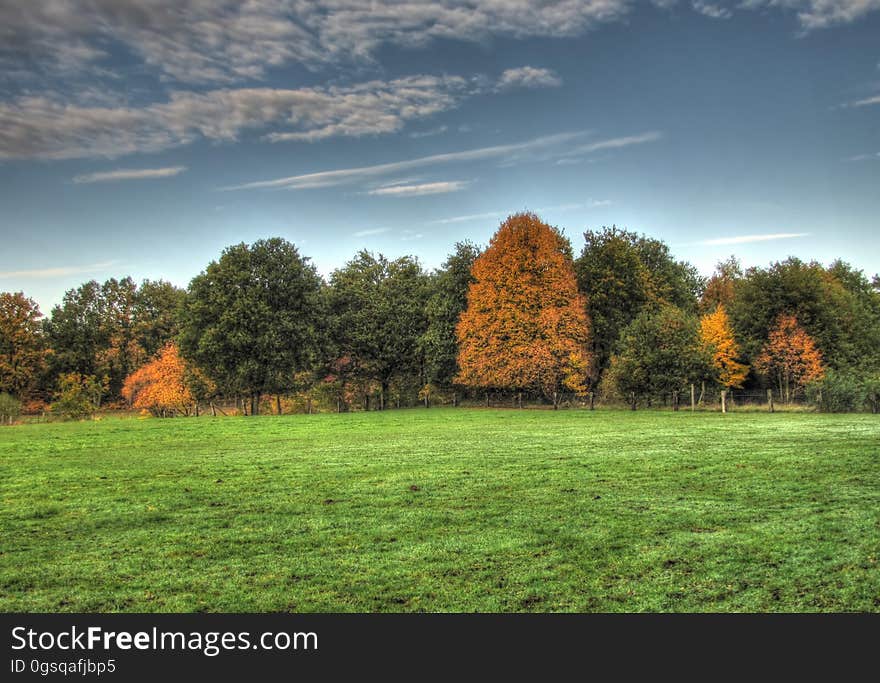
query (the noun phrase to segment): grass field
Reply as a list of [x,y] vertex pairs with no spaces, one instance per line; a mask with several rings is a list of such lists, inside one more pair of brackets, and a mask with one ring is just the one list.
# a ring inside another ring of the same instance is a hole
[[98,422],[27,425],[0,429],[0,611],[806,611],[880,611],[880,420],[877,416],[800,414],[430,409],[335,415],[167,420],[108,419]]

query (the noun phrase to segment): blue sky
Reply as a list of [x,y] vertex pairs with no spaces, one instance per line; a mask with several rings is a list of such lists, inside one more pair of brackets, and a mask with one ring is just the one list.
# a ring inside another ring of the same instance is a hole
[[392,256],[416,254],[427,268],[439,266],[457,239],[485,243],[506,214],[529,208],[567,232],[579,252],[583,230],[613,223],[666,240],[675,254],[708,273],[716,262],[735,253],[748,267],[793,255],[825,262],[840,256],[871,275],[880,269],[880,0],[747,0],[735,3],[674,1],[448,2],[236,2],[99,0],[59,2],[0,3],[0,290],[24,290],[47,313],[67,289],[93,277],[165,278],[183,287],[229,244],[277,235],[292,240],[327,275],[363,247]]

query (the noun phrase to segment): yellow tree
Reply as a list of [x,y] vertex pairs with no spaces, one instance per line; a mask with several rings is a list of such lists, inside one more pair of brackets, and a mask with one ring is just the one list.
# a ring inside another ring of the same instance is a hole
[[700,320],[700,335],[702,344],[711,357],[712,365],[718,373],[719,383],[726,388],[740,388],[748,374],[749,367],[735,360],[740,356],[740,349],[734,337],[727,312],[723,304],[719,304],[713,313],[706,314]]
[[472,274],[475,281],[469,287],[467,308],[461,316],[456,330],[459,343],[459,383],[473,387],[541,391],[557,405],[559,391],[564,388],[577,392],[583,392],[590,367],[589,340],[589,325],[584,298],[578,291],[569,245],[563,236],[532,213],[511,215],[498,229],[485,252],[474,261]]
[[187,384],[187,366],[179,354],[177,346],[169,342],[157,355],[154,359],[127,377],[123,386],[122,395],[133,407],[147,409],[157,416],[176,412],[187,413],[193,401],[193,396]]
[[770,332],[768,340],[754,364],[757,370],[773,378],[784,400],[788,403],[794,394],[810,383],[821,379],[825,373],[822,354],[813,340],[799,324],[795,315],[783,314],[778,317],[775,325]]

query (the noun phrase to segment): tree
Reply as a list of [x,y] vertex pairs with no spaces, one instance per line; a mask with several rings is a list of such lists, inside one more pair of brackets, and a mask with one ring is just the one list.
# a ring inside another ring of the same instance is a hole
[[42,332],[41,321],[42,315],[36,303],[22,294],[2,292],[0,296],[0,392],[9,393],[21,399],[28,398],[35,385],[38,378],[44,367],[47,353]]
[[417,259],[407,256],[392,261],[381,255],[375,256],[364,249],[342,268],[332,274],[327,295],[332,345],[330,364],[336,368],[332,375],[360,383],[368,397],[368,384],[374,382],[379,390],[380,409],[386,407],[392,380],[424,376],[424,361],[419,342],[427,327],[426,307],[429,281]]
[[693,266],[674,260],[665,244],[657,240],[612,226],[584,233],[585,245],[575,264],[579,288],[586,297],[592,322],[592,352],[595,360],[594,379],[606,368],[623,329],[633,321],[645,308],[657,309],[666,302],[689,312],[695,311],[697,299],[703,283]]
[[153,358],[168,342],[176,339],[179,333],[180,314],[186,295],[185,291],[163,280],[147,280],[141,283],[136,293],[134,305],[134,335],[138,346],[146,358]]
[[782,313],[771,331],[769,337],[760,354],[755,360],[754,365],[758,371],[772,378],[785,402],[787,402],[807,385],[822,378],[825,373],[823,358],[814,341],[799,324],[795,316]]
[[155,415],[162,415],[180,413],[188,414],[189,408],[194,399],[187,382],[187,367],[175,344],[168,343],[153,360],[144,365],[126,378],[121,394],[133,407],[149,410]]
[[317,358],[321,317],[321,280],[309,259],[301,256],[294,245],[280,238],[259,241],[249,246],[243,243],[228,248],[199,275],[192,280],[182,312],[180,342],[181,351],[207,374],[224,392],[251,397],[251,414],[258,414],[260,398],[265,393],[282,393],[291,387],[295,373],[310,368]]
[[711,355],[711,363],[717,373],[718,381],[725,388],[741,388],[749,372],[749,367],[737,361],[740,354],[739,347],[734,337],[727,313],[723,304],[719,304],[714,312],[704,315],[700,321],[700,339],[707,353]]
[[656,311],[646,309],[625,329],[621,337],[618,353],[612,356],[609,369],[602,383],[602,390],[604,394],[616,395],[629,400],[632,408],[636,409],[637,399],[674,396],[672,405],[676,405],[678,393],[690,383],[702,379],[708,373],[711,360],[706,349],[700,342],[697,319],[671,304],[665,304]]
[[59,378],[56,399],[51,405],[52,412],[69,418],[78,419],[92,415],[98,408],[106,387],[94,376],[75,373],[64,373]]
[[470,242],[460,242],[455,244],[455,251],[447,259],[442,268],[434,277],[432,283],[432,291],[426,307],[427,317],[427,329],[421,340],[421,345],[424,351],[427,382],[442,387],[450,387],[459,371],[457,360],[458,352],[458,342],[456,336],[456,327],[461,315],[467,307],[467,295],[469,287],[474,281],[471,270],[476,259],[480,254],[480,250]]
[[719,305],[729,306],[735,297],[735,285],[743,276],[742,269],[739,262],[735,257],[731,256],[730,258],[717,264],[715,271],[707,281],[700,300],[700,310],[704,313],[709,313],[716,310]]
[[578,292],[569,243],[558,230],[542,222],[534,213],[521,213],[509,217],[498,229],[485,252],[475,260],[472,272],[475,281],[469,286],[467,307],[457,326],[459,374],[456,381],[471,387],[540,391],[557,403],[558,393],[564,388],[577,392],[585,391],[591,358],[588,346],[590,339],[589,326],[584,297]]

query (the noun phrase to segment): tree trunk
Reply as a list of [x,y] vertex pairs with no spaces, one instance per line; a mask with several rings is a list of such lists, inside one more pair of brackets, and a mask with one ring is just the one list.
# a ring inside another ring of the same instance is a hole
[[558,395],[556,391],[554,391],[553,394],[553,409],[556,410],[558,409]]
[[452,405],[453,407],[457,407],[457,393],[455,392],[453,392],[452,397]]
[[517,396],[517,400],[518,408],[522,410],[522,392],[518,392]]
[[698,400],[698,404],[702,406],[704,398],[705,392],[705,381],[701,381],[701,388],[700,395]]
[[388,382],[382,382],[381,386],[380,399],[380,410],[385,410],[386,406],[386,398],[389,390],[389,386]]
[[212,417],[216,417],[216,410],[215,405],[213,401],[211,401],[210,404],[210,406]]
[[589,408],[592,412],[594,409],[594,392],[590,391],[592,392],[589,392]]
[[769,410],[770,414],[774,412],[773,396],[773,390],[768,388],[767,393]]
[[726,413],[726,390],[722,390],[721,393],[721,411],[722,413]]
[[486,408],[489,408],[490,407],[490,403],[489,392],[486,392],[485,397],[485,402]]
[[337,413],[341,413],[342,411],[342,403],[340,399],[337,399]]
[[311,415],[312,413],[312,401],[311,396],[307,396],[307,414]]
[[199,404],[198,402],[194,402],[193,411],[193,413],[195,417],[199,417]]
[[280,394],[276,394],[276,413],[277,415],[281,415],[282,413],[281,398]]
[[364,398],[364,410],[369,413],[370,407],[370,398],[369,394],[366,394]]
[[695,410],[695,387],[693,383],[691,383],[690,388],[690,395],[691,411],[694,412]]

